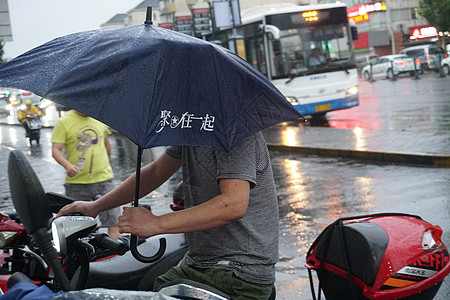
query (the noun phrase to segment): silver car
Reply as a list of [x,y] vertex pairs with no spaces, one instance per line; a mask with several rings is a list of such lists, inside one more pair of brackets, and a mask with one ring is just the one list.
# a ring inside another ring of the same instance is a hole
[[10,104],[8,100],[3,98],[0,98],[0,118],[2,117],[9,116],[10,114]]
[[419,61],[414,61],[414,59],[407,56],[403,54],[397,54],[391,55],[381,56],[377,61],[372,64],[367,65],[363,68],[362,73],[365,79],[368,80],[378,77],[385,77],[389,79],[404,73],[414,76],[415,72],[420,72],[421,68]]

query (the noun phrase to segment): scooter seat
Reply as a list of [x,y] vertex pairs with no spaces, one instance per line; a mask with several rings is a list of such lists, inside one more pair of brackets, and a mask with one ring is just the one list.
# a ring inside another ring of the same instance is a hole
[[152,263],[143,263],[135,259],[130,250],[122,256],[117,256],[107,259],[90,263],[90,268],[86,286],[85,288],[90,288],[97,287],[122,290],[141,290],[148,291],[152,289],[154,280],[172,267],[177,265],[187,251],[187,245],[185,239],[184,234],[168,234],[170,235],[158,236],[147,239],[145,242],[138,246],[138,250],[142,255],[151,256],[155,254],[159,248],[159,239],[162,237],[166,238],[167,246],[165,253],[161,259]]

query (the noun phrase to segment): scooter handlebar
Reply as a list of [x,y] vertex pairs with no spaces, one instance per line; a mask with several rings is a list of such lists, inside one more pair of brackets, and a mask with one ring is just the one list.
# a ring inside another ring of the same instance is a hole
[[99,246],[103,248],[108,249],[119,255],[124,255],[129,249],[129,247],[125,244],[124,243],[111,238],[107,235],[107,234],[103,233],[95,236],[95,240]]

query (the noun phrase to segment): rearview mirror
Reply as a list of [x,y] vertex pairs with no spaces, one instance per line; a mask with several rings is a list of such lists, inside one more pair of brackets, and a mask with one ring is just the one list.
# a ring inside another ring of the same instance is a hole
[[25,155],[20,150],[14,150],[10,152],[8,163],[8,171],[10,190],[13,203],[19,217],[27,231],[31,234],[41,228],[47,228],[49,220],[52,216],[49,201],[37,176],[33,170]]

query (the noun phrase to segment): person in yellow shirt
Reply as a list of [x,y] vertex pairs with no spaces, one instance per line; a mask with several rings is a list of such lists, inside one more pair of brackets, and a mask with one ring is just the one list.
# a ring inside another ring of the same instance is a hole
[[[65,187],[66,195],[78,200],[87,201],[91,201],[96,200],[96,197],[104,195],[114,188],[112,181],[113,177],[113,172],[110,162],[111,146],[108,137],[111,133],[106,125],[75,110],[70,110],[59,119],[55,125],[51,139],[52,145],[52,156],[66,171]],[[121,237],[118,228],[118,218],[121,213],[120,208],[118,207],[113,209],[102,212],[99,216],[100,222],[102,227],[107,227],[109,236],[116,239]],[[62,153],[65,147],[66,156]]]
[[25,109],[21,110],[18,111],[18,119],[24,127],[26,131],[26,136],[29,137],[30,135],[30,130],[28,126],[27,121],[28,120],[27,115],[33,114],[37,114],[40,118],[42,116],[42,112],[40,111],[38,107],[34,106],[30,100],[26,100],[25,103]]

